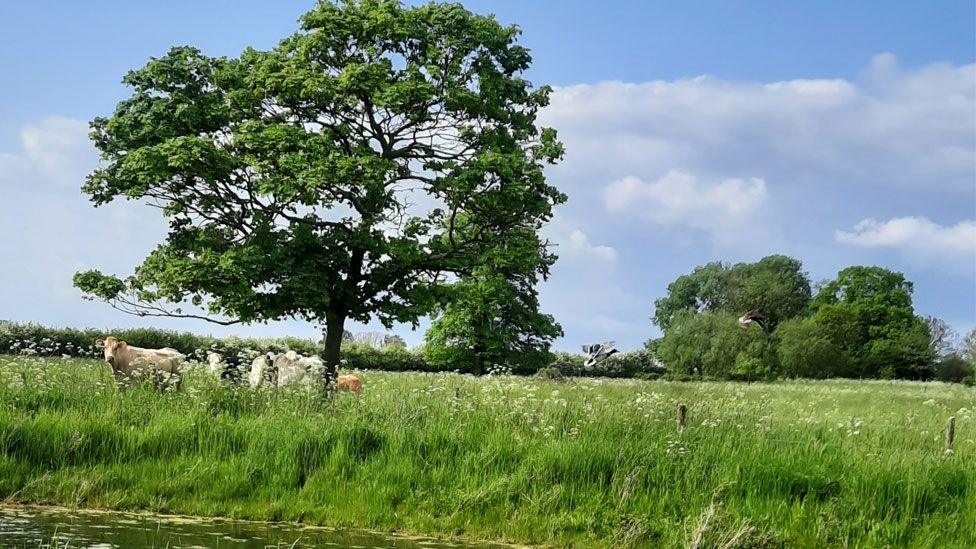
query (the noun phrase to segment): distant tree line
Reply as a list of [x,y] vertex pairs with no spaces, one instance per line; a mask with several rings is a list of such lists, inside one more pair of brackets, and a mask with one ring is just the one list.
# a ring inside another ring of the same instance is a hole
[[[754,263],[725,264],[716,262],[702,266],[670,283],[666,296],[656,301],[652,322],[662,329],[664,336],[648,341],[647,349],[661,360],[671,376],[746,380],[831,377],[963,381],[973,382],[975,333],[970,333],[961,344],[944,320],[917,316],[912,303],[913,284],[902,274],[878,267],[851,266],[839,272],[836,278],[814,286],[797,259],[773,254]],[[766,321],[765,328],[753,324],[743,330],[736,318],[747,311],[758,311]]]

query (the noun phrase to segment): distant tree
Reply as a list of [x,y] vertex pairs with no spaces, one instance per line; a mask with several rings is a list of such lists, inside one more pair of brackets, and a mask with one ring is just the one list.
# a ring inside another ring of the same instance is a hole
[[976,361],[976,329],[973,329],[963,337],[960,347],[960,354],[964,359]]
[[394,347],[404,349],[407,347],[406,341],[401,336],[394,334],[389,334],[384,337],[383,346],[386,347]]
[[913,291],[913,284],[905,278],[903,274],[879,267],[852,266],[841,271],[836,278],[826,283],[812,301],[815,310],[825,305],[835,303],[855,303],[890,307],[904,315],[913,316],[911,295]]
[[550,347],[553,340],[562,335],[562,330],[552,316],[540,312],[536,286],[539,277],[545,277],[556,256],[540,252],[541,248],[533,231],[527,231],[519,238],[509,239],[505,245],[494,248],[484,262],[486,266],[463,278],[451,286],[449,292],[426,335],[425,356],[430,364],[483,374],[489,365],[507,365],[520,374],[534,372],[550,362]]
[[[293,317],[326,324],[324,357],[328,376],[335,376],[346,321],[414,322],[431,311],[448,276],[471,276],[490,249],[516,231],[539,230],[565,196],[547,182],[542,168],[564,154],[554,131],[536,126],[537,111],[548,103],[549,87],[534,88],[522,75],[532,62],[528,50],[517,44],[518,28],[468,11],[459,4],[433,3],[408,8],[396,1],[350,0],[337,3],[321,2],[301,19],[302,29],[268,51],[247,50],[237,58],[208,57],[193,47],[178,47],[123,78],[134,91],[109,118],[94,119],[91,134],[104,163],[90,175],[83,189],[97,207],[117,199],[140,200],[160,209],[170,224],[165,240],[125,280],[93,270],[75,275],[75,285],[88,295],[137,315],[199,318],[223,324],[262,322]],[[113,244],[107,241],[99,253],[111,253]],[[184,312],[183,307],[202,307],[200,312]]]
[[946,356],[954,352],[958,336],[954,330],[944,320],[931,316],[926,316],[924,320],[930,332],[930,345],[937,356]]
[[[866,328],[859,322],[855,307],[849,304],[834,303],[828,306],[822,306],[815,310],[813,320],[823,327],[828,336],[844,350],[856,350],[869,340]],[[851,375],[861,375],[858,370]],[[854,357],[849,357],[852,361]]]
[[931,376],[935,353],[931,346],[931,335],[925,321],[914,313],[911,296],[914,287],[902,274],[878,267],[856,267],[843,269],[836,279],[825,285],[812,302],[813,319],[824,327],[834,341],[844,349],[854,365],[857,374],[866,377],[891,377],[917,379],[925,379]]
[[651,357],[658,358],[658,353],[663,337],[656,337],[650,339],[646,341],[644,345],[644,349],[649,353]]
[[832,339],[826,328],[810,319],[796,318],[782,322],[775,331],[776,347],[780,375],[787,377],[808,378],[846,377],[851,375],[848,358],[843,348]]
[[801,261],[782,255],[771,255],[755,263],[741,263],[730,266],[719,263],[711,263],[698,267],[690,274],[681,276],[668,286],[668,294],[655,302],[654,322],[666,332],[679,311],[706,312],[723,311],[739,315],[750,310],[759,310],[772,329],[781,321],[805,313],[811,298],[811,285],[808,275],[803,271]]
[[377,331],[357,332],[353,337],[353,343],[368,346],[377,349],[383,347],[387,338],[387,334]]
[[969,331],[962,340],[959,351],[959,357],[966,362],[967,375],[961,380],[971,385],[976,384],[976,329]]
[[968,360],[956,353],[952,353],[940,357],[936,360],[934,377],[936,380],[955,383],[964,382],[973,378],[976,367],[971,360]]

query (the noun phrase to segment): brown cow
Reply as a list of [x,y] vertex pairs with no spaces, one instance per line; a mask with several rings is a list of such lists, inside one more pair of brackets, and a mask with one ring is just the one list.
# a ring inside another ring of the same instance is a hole
[[[103,347],[105,362],[109,364],[112,370],[113,376],[119,386],[135,384],[150,375],[158,387],[162,389],[171,382],[176,389],[180,389],[181,382],[180,364],[183,356],[179,351],[170,348],[156,349],[146,349],[132,346],[109,335],[105,340],[96,340],[96,346]],[[160,374],[164,372],[168,374],[168,379],[165,384]]]
[[360,397],[362,382],[356,375],[340,375],[337,379],[337,387],[339,391],[347,390],[356,395],[357,399]]

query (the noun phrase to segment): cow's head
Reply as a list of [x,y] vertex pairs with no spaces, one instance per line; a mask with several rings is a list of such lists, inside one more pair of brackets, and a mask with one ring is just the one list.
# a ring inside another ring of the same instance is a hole
[[116,354],[120,351],[125,349],[127,345],[124,341],[121,341],[112,336],[108,336],[104,341],[100,339],[96,341],[96,346],[104,348],[104,358],[105,362],[111,365],[114,365]]

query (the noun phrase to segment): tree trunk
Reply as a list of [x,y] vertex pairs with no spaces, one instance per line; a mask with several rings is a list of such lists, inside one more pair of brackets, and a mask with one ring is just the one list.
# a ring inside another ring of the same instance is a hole
[[484,375],[485,371],[485,355],[484,357],[485,346],[479,343],[478,343],[473,346],[473,359],[472,374],[479,376]]
[[340,364],[342,336],[344,331],[344,325],[345,317],[342,315],[331,313],[326,316],[326,330],[324,346],[324,360],[325,364],[324,379],[325,385],[328,387],[335,383],[338,375],[338,369]]

